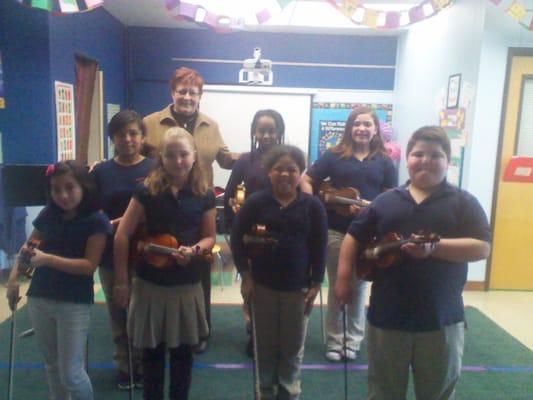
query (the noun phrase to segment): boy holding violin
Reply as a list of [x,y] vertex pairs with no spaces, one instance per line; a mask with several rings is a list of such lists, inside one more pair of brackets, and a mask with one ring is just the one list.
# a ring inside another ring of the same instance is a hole
[[[368,399],[394,400],[406,398],[410,367],[413,372],[414,388],[417,399],[454,399],[455,388],[461,372],[465,325],[462,290],[467,278],[468,262],[486,259],[490,251],[490,228],[485,214],[476,198],[467,192],[447,183],[446,174],[450,159],[450,141],[442,127],[428,126],[419,129],[413,134],[407,145],[407,166],[409,178],[406,184],[378,196],[351,224],[341,246],[335,294],[341,304],[345,304],[350,292],[350,281],[353,265],[357,269],[368,261],[363,250],[372,238],[380,239],[394,232],[410,240],[396,248],[399,258],[386,268],[377,268],[367,277],[373,281],[368,314]],[[431,232],[426,243],[419,232]],[[435,234],[441,238],[438,242],[434,240]]]

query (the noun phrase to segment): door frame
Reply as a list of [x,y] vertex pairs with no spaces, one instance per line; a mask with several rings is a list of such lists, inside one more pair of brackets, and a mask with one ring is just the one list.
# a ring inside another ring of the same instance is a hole
[[[502,152],[505,129],[505,123],[507,115],[507,107],[509,92],[510,81],[512,70],[512,62],[515,57],[533,57],[533,48],[520,48],[512,47],[508,49],[504,87],[504,92],[502,100],[498,142],[497,148],[496,167],[494,176],[493,193],[493,198],[491,210],[491,219],[492,223],[491,231],[493,239],[495,232],[495,223],[499,190],[500,182],[500,178],[502,171],[501,163],[503,157]],[[490,288],[490,282],[492,270],[492,253],[491,251],[486,266],[484,288],[487,292]],[[521,107],[519,107],[517,121],[519,127],[520,121]],[[516,152],[517,144],[517,137],[515,137],[514,149]],[[522,78],[521,87],[521,94],[523,91],[524,81]],[[522,103],[522,99],[520,99],[520,104]]]

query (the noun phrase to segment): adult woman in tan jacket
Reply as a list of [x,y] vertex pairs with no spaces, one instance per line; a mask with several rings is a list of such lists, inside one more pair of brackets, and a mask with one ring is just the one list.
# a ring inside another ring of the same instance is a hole
[[197,150],[197,161],[202,169],[207,175],[209,184],[213,187],[213,171],[212,164],[216,160],[222,169],[231,169],[240,154],[230,152],[224,142],[220,133],[218,125],[214,120],[199,111],[200,100],[203,92],[203,79],[197,71],[183,67],[176,70],[170,80],[171,96],[174,102],[161,110],[145,117],[143,121],[147,132],[145,142],[150,152],[154,153],[158,147],[166,131],[170,128],[176,126],[184,128],[193,136]]

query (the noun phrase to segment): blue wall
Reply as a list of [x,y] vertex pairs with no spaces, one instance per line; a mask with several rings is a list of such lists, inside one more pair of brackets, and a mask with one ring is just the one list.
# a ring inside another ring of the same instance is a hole
[[[99,8],[91,12],[77,14],[67,17],[50,17],[50,35],[51,85],[55,80],[75,84],[75,54],[80,53],[98,61],[98,68],[103,71],[104,95],[104,124],[107,119],[106,103],[120,104],[122,110],[126,105],[126,63],[127,59],[125,49],[126,37],[126,31],[123,25],[101,8]],[[56,131],[54,119],[54,133]]]
[[[208,30],[163,29],[158,28],[128,28],[128,39],[130,55],[130,104],[143,115],[160,109],[171,101],[167,82],[174,70],[181,66],[186,66],[199,70],[207,84],[238,84],[238,73],[242,65],[238,64],[173,61],[172,58],[192,58],[241,60],[252,57],[254,47],[261,47],[264,58],[277,62],[288,62],[371,65],[395,67],[397,38],[392,37],[352,36],[240,32],[225,34],[217,34]],[[273,69],[274,75],[274,86],[281,87],[370,90],[393,90],[395,68],[330,68],[274,65]]]
[[0,13],[2,20],[0,26],[2,32],[0,46],[3,60],[6,109],[0,109],[0,130],[2,134],[4,163],[45,163],[51,161],[51,143],[53,111],[51,100],[52,90],[50,82],[50,65],[48,25],[48,16],[46,12],[33,10],[21,6],[13,1],[0,1]]
[[103,70],[104,78],[104,112],[106,103],[115,103],[124,108],[126,104],[126,73],[125,28],[105,11],[100,8],[94,11],[66,16],[51,16],[46,12],[40,10],[22,7],[13,1],[0,1],[0,14],[2,19],[0,26],[0,50],[2,51],[7,108],[0,111],[0,130],[3,134],[4,163],[40,164],[53,162],[57,158],[54,88],[54,80],[75,84],[75,53],[82,53],[99,61],[99,68]]

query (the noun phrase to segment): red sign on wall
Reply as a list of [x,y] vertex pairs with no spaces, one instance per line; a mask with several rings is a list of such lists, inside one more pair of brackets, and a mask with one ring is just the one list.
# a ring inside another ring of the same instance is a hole
[[504,173],[503,181],[512,182],[526,182],[533,183],[533,157],[512,157],[509,161]]

